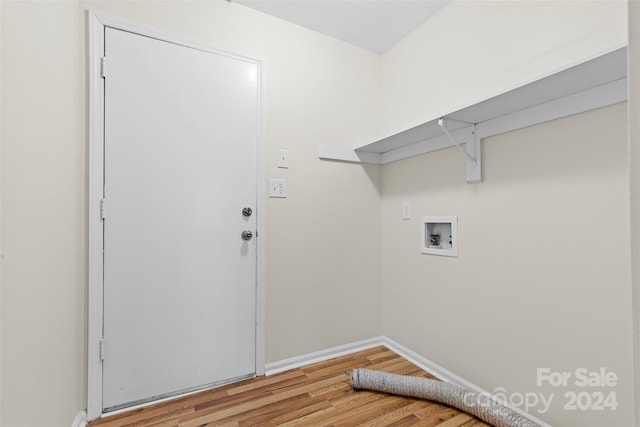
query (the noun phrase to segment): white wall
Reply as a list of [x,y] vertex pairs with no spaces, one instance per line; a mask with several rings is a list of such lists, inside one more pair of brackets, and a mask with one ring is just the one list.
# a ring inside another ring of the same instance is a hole
[[[2,241],[3,243],[2,234],[2,227],[0,226],[0,385],[2,384],[2,306],[2,278],[3,262],[2,260],[3,256]],[[2,86],[0,83],[0,166],[2,165],[2,100]],[[2,177],[0,172],[0,224],[2,223]],[[2,387],[0,386],[0,424],[1,426],[2,412]],[[0,82],[2,81],[2,58],[0,54]],[[2,22],[2,9],[0,6],[0,26]],[[0,50],[2,46],[2,33],[0,30]]]
[[84,272],[84,170],[81,99],[80,61],[81,44],[78,39],[80,21],[77,17],[77,5],[72,2],[50,3],[25,2],[18,4],[2,1],[2,166],[2,263],[2,424],[8,426],[70,425],[82,402],[81,370],[83,357],[81,351]]
[[[629,91],[629,107],[628,112],[629,124],[630,176],[631,198],[631,244],[633,302],[634,324],[634,358],[635,400],[636,415],[635,426],[640,426],[640,120],[640,79],[631,77]],[[629,2],[629,76],[640,76],[640,1],[634,0]]]
[[[454,148],[387,165],[383,169],[383,232],[384,334],[489,391],[502,387],[510,393],[556,393],[555,401],[547,413],[530,412],[556,426],[630,425],[632,421],[632,359],[629,260],[629,218],[626,119],[626,104],[622,104],[491,138],[484,141],[485,180],[481,185],[467,185],[464,180],[464,156]],[[595,412],[563,411],[564,392],[582,390],[575,387],[554,389],[536,386],[537,367],[555,370],[596,369],[603,367],[618,374],[620,381],[615,390],[620,405],[616,411]],[[419,254],[419,216],[424,215],[458,215],[459,258],[450,258]],[[411,201],[413,220],[400,220],[401,202]]]
[[[502,386],[510,393],[556,393],[548,413],[531,412],[554,425],[575,426],[628,425],[633,424],[630,280],[628,174],[626,104],[612,107],[490,138],[484,142],[484,182],[473,186],[465,183],[464,156],[454,148],[383,166],[382,183],[384,334],[491,392]],[[454,1],[383,56],[383,133],[392,133],[440,116],[543,75],[620,46],[626,42],[626,2]],[[613,389],[620,405],[615,412],[564,411],[565,393],[575,388],[550,389],[536,386],[536,368],[559,370],[603,367],[618,374],[621,382]],[[419,216],[424,215],[459,215],[459,258],[448,258],[419,254]],[[413,220],[400,220],[401,203],[411,201]]]
[[[485,183],[475,186],[464,185],[463,158],[453,149],[381,167],[317,161],[316,148],[319,143],[353,146],[421,122],[528,80],[532,74],[546,73],[624,43],[624,2],[494,2],[454,2],[381,58],[367,52],[225,1],[67,1],[17,2],[0,1],[1,19],[1,227],[3,258],[0,309],[2,426],[68,426],[85,403],[85,144],[84,9],[91,8],[264,57],[266,68],[268,176],[289,179],[289,199],[268,201],[267,318],[267,361],[274,361],[384,333],[484,387],[505,386],[521,392],[531,383],[530,369],[543,362],[559,369],[600,362],[626,379],[617,390],[622,405],[614,415],[616,425],[629,425],[631,342],[629,298],[629,250],[629,206],[622,194],[630,188],[623,145],[624,106],[617,106],[491,139],[486,144]],[[417,255],[416,220],[399,222],[399,204],[409,196],[415,213],[460,214],[460,259],[441,259]],[[485,248],[487,224],[497,223],[496,209],[518,216],[508,223],[517,231],[498,235],[528,255],[523,259],[494,240]],[[530,224],[544,225],[567,216],[567,235],[559,234],[553,242],[566,252],[549,251]],[[602,217],[611,218],[612,255],[605,258],[585,246],[606,233],[592,226]],[[545,417],[566,424],[589,425],[585,414],[555,412]],[[291,168],[285,171],[275,168],[276,148],[289,149]],[[578,158],[569,154],[578,134],[590,149]],[[614,127],[611,134],[592,127],[595,117]],[[475,300],[473,304],[454,289],[464,285]],[[532,268],[533,259],[555,274]],[[511,333],[506,347],[498,332]],[[426,273],[432,279],[428,288],[421,280]],[[501,257],[511,260],[505,272]],[[381,245],[386,258],[381,272]],[[382,178],[386,181],[380,208]],[[597,137],[607,141],[607,151]],[[454,264],[465,268],[444,269]]]
[[573,1],[569,0],[453,0],[426,23],[415,30],[383,56],[383,125],[381,136],[394,133],[438,117],[528,82],[533,78],[543,76],[626,43],[626,0]]
[[[289,179],[289,199],[267,201],[267,362],[381,335],[379,168],[317,161],[317,144],[330,143],[349,146],[369,137],[377,122],[379,56],[226,1],[204,1],[80,2],[74,1],[2,2],[2,105],[2,136],[2,229],[4,257],[2,276],[2,412],[0,423],[4,426],[69,426],[85,402],[85,213],[87,165],[85,159],[85,9],[91,8],[263,57],[266,69],[266,136],[269,176]],[[290,150],[290,170],[278,170],[275,164],[277,147]],[[361,305],[356,316],[353,311],[355,298]]]

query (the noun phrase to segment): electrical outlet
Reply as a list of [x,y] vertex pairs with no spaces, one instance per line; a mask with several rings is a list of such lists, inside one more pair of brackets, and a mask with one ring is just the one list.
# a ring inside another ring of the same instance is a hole
[[269,179],[269,198],[287,198],[287,187],[285,179]]

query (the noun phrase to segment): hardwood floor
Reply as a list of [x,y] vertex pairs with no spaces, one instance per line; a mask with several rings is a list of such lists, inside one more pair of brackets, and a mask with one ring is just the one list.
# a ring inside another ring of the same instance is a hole
[[480,420],[447,406],[427,401],[352,389],[345,370],[362,367],[400,374],[434,378],[383,346],[267,377],[261,377],[236,383],[182,398],[90,422],[89,427],[134,427],[269,426],[423,426],[457,427],[488,426]]

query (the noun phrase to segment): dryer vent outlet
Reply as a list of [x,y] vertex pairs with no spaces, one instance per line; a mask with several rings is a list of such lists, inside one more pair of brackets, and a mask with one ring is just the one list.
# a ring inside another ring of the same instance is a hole
[[359,368],[353,370],[350,374],[351,383],[354,389],[369,390],[423,399],[445,404],[468,413],[496,427],[541,427],[541,425],[515,411],[502,403],[487,396],[450,383],[424,378],[394,374]]

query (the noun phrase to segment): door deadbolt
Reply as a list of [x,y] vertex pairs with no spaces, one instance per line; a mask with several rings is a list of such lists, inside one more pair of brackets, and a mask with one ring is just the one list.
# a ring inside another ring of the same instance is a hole
[[249,207],[244,207],[242,211],[242,215],[246,217],[250,217],[252,214],[252,209]]
[[242,239],[246,241],[248,241],[252,239],[253,235],[253,233],[249,230],[244,230],[241,235]]

